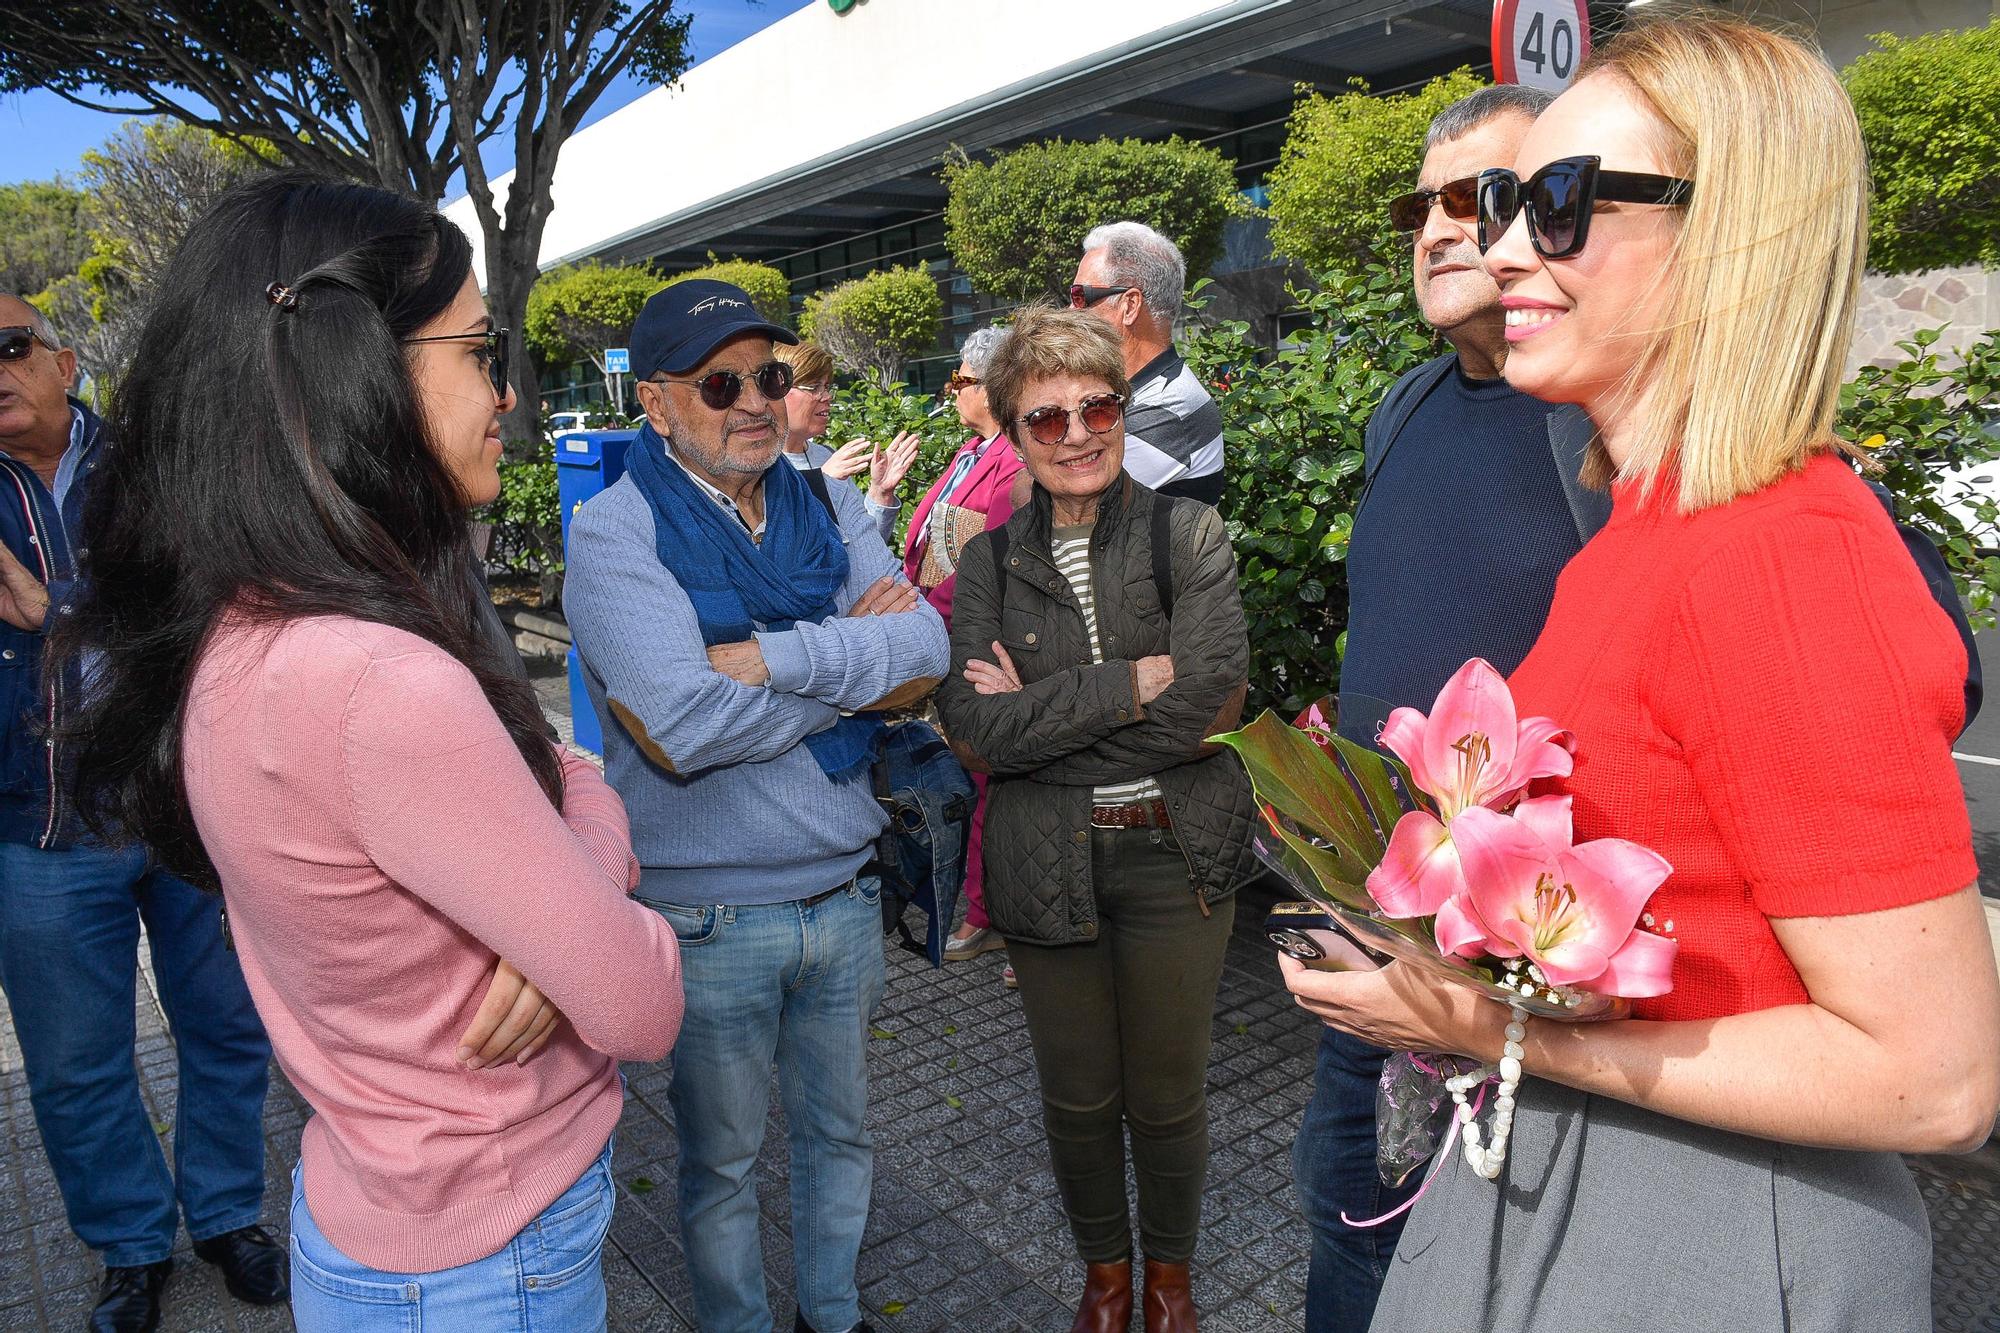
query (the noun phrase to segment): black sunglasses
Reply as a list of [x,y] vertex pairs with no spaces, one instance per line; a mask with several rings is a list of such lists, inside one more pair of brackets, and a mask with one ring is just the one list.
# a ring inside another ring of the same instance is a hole
[[[647,382],[659,384],[687,384],[696,386],[702,402],[713,410],[724,410],[734,405],[741,396],[746,377],[735,370],[716,370],[695,378],[662,377]],[[785,363],[774,360],[757,367],[748,377],[767,401],[776,401],[783,398],[794,386],[793,368]]]
[[23,361],[40,341],[32,329],[26,326],[0,327],[0,362]]
[[1441,203],[1448,217],[1461,221],[1470,220],[1477,215],[1479,177],[1473,176],[1450,181],[1435,189],[1420,189],[1391,199],[1388,209],[1390,219],[1397,232],[1418,232],[1425,226],[1433,203]]
[[[1058,405],[1046,405],[1026,414],[1019,419],[1034,440],[1045,446],[1058,445],[1069,435],[1072,410]],[[1080,402],[1074,414],[1090,435],[1102,435],[1113,429],[1122,418],[1124,398],[1120,395],[1107,393],[1086,397]]]
[[1585,246],[1595,204],[1609,202],[1679,206],[1690,202],[1694,182],[1677,177],[1602,169],[1599,156],[1586,155],[1554,160],[1523,181],[1513,171],[1502,168],[1487,169],[1478,176],[1478,246],[1483,253],[1499,240],[1520,213],[1526,211],[1530,236],[1535,251],[1545,259],[1563,259],[1579,253]]
[[1114,295],[1118,295],[1136,289],[1130,286],[1098,286],[1079,284],[1072,284],[1068,290],[1069,305],[1075,310],[1083,310],[1096,303]]
[[496,328],[480,333],[468,333],[403,339],[404,344],[417,344],[478,339],[483,345],[472,354],[486,371],[496,396],[502,398],[506,396],[509,384],[508,341],[509,329]]

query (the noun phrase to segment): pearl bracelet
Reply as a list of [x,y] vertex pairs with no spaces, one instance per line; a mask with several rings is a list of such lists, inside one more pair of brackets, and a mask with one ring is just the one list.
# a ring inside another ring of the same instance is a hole
[[1445,1086],[1451,1094],[1463,1141],[1463,1151],[1468,1164],[1482,1179],[1496,1180],[1504,1164],[1513,1121],[1518,1088],[1523,1072],[1523,1042],[1528,1013],[1517,1004],[1510,1005],[1511,1019],[1504,1031],[1503,1055],[1498,1064],[1499,1084],[1488,1142],[1482,1143],[1483,1133],[1474,1119],[1474,1107],[1468,1103],[1468,1093],[1493,1075],[1494,1069],[1489,1066],[1447,1080]]

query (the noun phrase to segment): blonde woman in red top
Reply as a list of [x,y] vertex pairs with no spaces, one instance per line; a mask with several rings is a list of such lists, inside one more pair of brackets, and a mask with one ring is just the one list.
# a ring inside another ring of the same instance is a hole
[[[1925,1209],[1898,1153],[1966,1152],[1984,1143],[2000,1105],[2000,988],[1977,894],[1968,820],[1949,748],[1963,717],[1964,648],[1831,428],[1865,254],[1867,177],[1853,108],[1817,52],[1738,20],[1712,17],[1645,24],[1620,35],[1531,129],[1513,173],[1482,178],[1488,266],[1505,294],[1511,384],[1542,399],[1584,406],[1600,432],[1590,470],[1613,491],[1613,518],[1563,572],[1545,632],[1512,681],[1519,708],[1575,729],[1577,766],[1555,789],[1573,797],[1576,838],[1629,837],[1659,850],[1676,869],[1651,906],[1655,928],[1679,940],[1673,990],[1619,1023],[1528,1023],[1511,1150],[1497,1184],[1450,1159],[1404,1231],[1374,1329],[1913,1329],[1930,1327],[1930,1243]],[[1301,1005],[1381,1046],[1499,1058],[1507,1012],[1466,990],[1434,987],[1393,964],[1375,973],[1306,973],[1284,964]]]

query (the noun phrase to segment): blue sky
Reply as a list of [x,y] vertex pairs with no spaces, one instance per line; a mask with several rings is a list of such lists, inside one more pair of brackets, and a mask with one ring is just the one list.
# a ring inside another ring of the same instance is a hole
[[[0,97],[0,184],[75,174],[85,151],[105,141],[124,117],[78,108],[51,94],[35,92]],[[780,18],[822,0],[684,0],[680,8],[694,16],[691,34],[694,58],[699,61],[716,54]],[[624,105],[647,90],[647,86],[629,77],[620,77],[597,102],[585,125]],[[489,143],[486,158],[490,171],[504,171],[512,161],[512,136],[502,134]]]

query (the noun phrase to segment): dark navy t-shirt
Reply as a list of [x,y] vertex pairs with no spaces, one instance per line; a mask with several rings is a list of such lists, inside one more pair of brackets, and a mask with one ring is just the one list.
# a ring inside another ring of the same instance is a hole
[[1341,733],[1371,744],[1390,708],[1407,705],[1429,712],[1437,691],[1468,658],[1481,656],[1506,675],[1526,657],[1546,621],[1557,577],[1582,544],[1556,468],[1546,421],[1552,406],[1512,389],[1504,380],[1471,380],[1454,361],[1451,371],[1418,406],[1385,454],[1354,523],[1346,564],[1350,598],[1347,648],[1341,671]]

